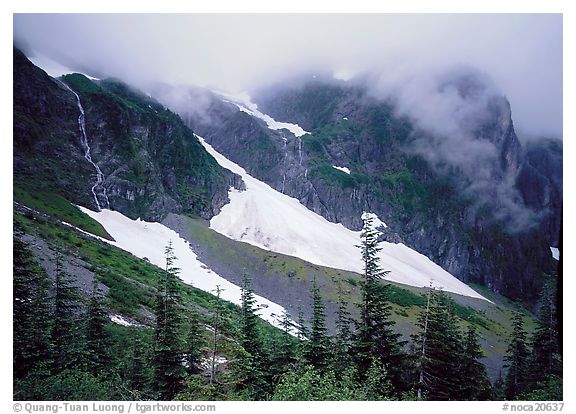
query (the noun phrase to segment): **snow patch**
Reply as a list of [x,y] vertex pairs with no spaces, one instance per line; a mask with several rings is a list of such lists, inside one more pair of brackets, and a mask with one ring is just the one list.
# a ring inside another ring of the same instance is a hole
[[276,121],[271,117],[259,111],[257,104],[251,102],[249,95],[244,93],[239,95],[233,95],[222,92],[214,92],[228,100],[225,100],[237,106],[239,110],[264,121],[267,125],[269,129],[275,130],[286,129],[293,133],[297,137],[310,133],[299,126],[300,125],[289,123]]
[[[86,231],[67,222],[63,221],[61,221],[62,224],[66,226],[70,227],[86,235],[90,236],[99,240],[103,242],[108,242],[110,241],[102,237]],[[78,206],[76,207],[80,208],[82,207]]]
[[122,326],[130,327],[131,326],[141,326],[131,322],[125,318],[121,315],[117,314],[112,314],[114,315],[109,315],[109,317],[112,322]]
[[[105,209],[99,212],[95,212],[84,207],[78,206],[84,213],[100,223],[116,241],[101,240],[129,252],[142,259],[147,258],[149,262],[162,269],[166,267],[164,249],[171,240],[177,260],[175,265],[181,269],[180,278],[186,283],[207,292],[214,293],[218,284],[222,289],[221,298],[236,304],[241,304],[241,289],[216,273],[199,260],[187,241],[173,230],[159,223],[131,219],[118,212]],[[276,315],[281,315],[284,311],[283,307],[259,295],[255,295],[258,316],[275,326],[280,327],[280,322]]]
[[[200,364],[204,369],[209,370],[211,369],[212,365],[212,358],[202,358],[202,360]],[[216,356],[214,359],[215,366],[218,366],[226,363],[230,361],[226,357],[220,356]]]
[[375,229],[377,229],[381,227],[387,228],[388,226],[379,218],[377,214],[369,212],[364,211],[362,215],[363,220],[365,218],[371,217],[373,221],[373,225]]
[[550,248],[552,255],[553,258],[558,261],[560,260],[560,253],[559,249],[554,247],[550,246]]
[[351,174],[351,172],[349,168],[345,167],[340,167],[333,165],[332,166],[333,168],[341,171],[347,174]]
[[[360,242],[360,233],[348,229],[341,224],[331,223],[321,216],[309,210],[297,200],[275,190],[266,184],[252,177],[241,167],[219,153],[199,136],[200,141],[221,166],[241,176],[246,186],[246,190],[242,191],[231,189],[229,193],[230,202],[222,208],[220,213],[211,219],[209,227],[230,238],[248,243],[267,250],[297,257],[315,264],[362,273],[363,267],[360,250],[356,247]],[[380,256],[382,268],[389,271],[388,280],[419,287],[428,287],[432,281],[434,287],[471,297],[486,299],[471,288],[423,255],[405,245],[382,242]],[[378,223],[385,227],[384,223],[378,219]]]

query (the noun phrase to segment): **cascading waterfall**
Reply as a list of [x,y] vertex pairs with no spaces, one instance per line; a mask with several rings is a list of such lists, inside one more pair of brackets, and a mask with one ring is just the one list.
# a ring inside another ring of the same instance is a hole
[[284,145],[284,155],[283,166],[284,164],[283,173],[283,177],[281,193],[284,193],[285,189],[286,176],[287,162],[288,157],[287,152],[287,146],[288,140],[286,137],[282,136],[283,141]]
[[302,166],[302,140],[300,136],[298,138],[298,143],[299,161],[299,165]]
[[102,185],[104,181],[104,176],[99,166],[91,159],[91,149],[88,142],[85,125],[85,114],[79,95],[66,84],[60,81],[60,83],[76,97],[76,100],[80,113],[78,120],[80,132],[81,132],[81,143],[83,146],[85,151],[84,156],[87,161],[93,165],[96,171],[96,182],[91,189],[98,211],[102,211],[102,208],[96,192],[97,188],[101,188],[103,197],[106,203],[106,207],[110,210],[110,205],[106,188]]

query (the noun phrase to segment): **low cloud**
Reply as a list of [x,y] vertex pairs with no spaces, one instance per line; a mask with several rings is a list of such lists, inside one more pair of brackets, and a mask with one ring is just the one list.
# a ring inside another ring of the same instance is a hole
[[157,99],[172,110],[181,115],[183,119],[189,126],[192,119],[205,124],[211,124],[215,121],[210,114],[210,106],[214,101],[213,94],[208,90],[203,88],[186,86],[179,86],[164,84],[157,84],[151,87],[151,95]]
[[394,101],[397,116],[409,118],[416,128],[410,145],[405,150],[421,156],[438,172],[445,175],[456,175],[465,179],[458,183],[463,191],[474,199],[476,211],[488,205],[495,218],[505,222],[509,231],[516,232],[526,230],[537,224],[538,219],[532,210],[526,207],[515,185],[522,154],[514,133],[509,103],[488,75],[469,67],[462,66],[448,70],[405,73],[405,79],[373,78],[372,94]]
[[[299,73],[329,73],[348,79],[354,74],[367,73],[374,94],[393,96],[396,101],[399,115],[408,116],[417,123],[421,131],[410,150],[422,155],[437,169],[448,173],[455,167],[468,179],[467,192],[487,194],[485,202],[493,205],[502,217],[515,217],[518,223],[510,222],[512,227],[528,226],[533,220],[514,188],[514,171],[497,169],[501,162],[500,146],[490,136],[481,137],[482,127],[497,109],[503,124],[512,118],[520,137],[545,135],[562,138],[562,14],[150,14],[15,14],[14,19],[14,39],[16,45],[24,45],[28,53],[44,55],[70,68],[98,77],[116,77],[145,91],[151,91],[160,83],[171,85],[197,85],[235,93],[257,89],[281,79],[296,78]],[[207,108],[210,103],[209,95],[184,89],[165,90],[164,100],[181,113],[180,105],[210,123]],[[513,109],[502,107],[503,103],[493,97],[505,95]],[[494,171],[501,171],[501,184],[494,188]]]
[[392,74],[433,71],[438,66],[470,65],[488,73],[512,104],[514,121],[521,133],[562,136],[562,15],[558,14],[15,14],[14,19],[14,36],[17,44],[25,44],[28,52],[43,54],[72,69],[80,70],[97,77],[110,76],[119,78],[142,89],[156,82],[205,86],[235,92],[250,90],[301,72],[328,71],[348,78],[351,74],[377,70],[392,80]]

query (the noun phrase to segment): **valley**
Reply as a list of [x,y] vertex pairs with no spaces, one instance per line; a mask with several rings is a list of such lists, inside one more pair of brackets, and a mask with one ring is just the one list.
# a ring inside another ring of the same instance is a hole
[[[456,92],[479,88],[492,116],[469,127],[471,138],[490,149],[481,169],[489,172],[480,179],[469,168],[416,151],[419,145],[433,145],[439,138],[397,112],[393,102],[375,99],[363,85],[315,77],[296,88],[280,86],[255,92],[255,99],[194,87],[178,89],[178,100],[171,85],[157,85],[146,94],[119,79],[98,79],[75,72],[52,78],[14,47],[14,261],[19,372],[15,382],[15,399],[195,399],[248,400],[293,399],[292,391],[310,378],[325,376],[324,398],[342,387],[342,399],[422,399],[423,388],[428,399],[497,399],[509,392],[504,383],[512,344],[520,334],[534,336],[534,348],[547,337],[551,358],[557,358],[553,328],[540,319],[541,311],[554,312],[562,199],[561,142],[538,141],[524,148],[514,133],[508,101],[467,78],[453,80]],[[454,384],[422,379],[424,372],[454,378]],[[544,392],[544,386],[534,378],[525,392]],[[556,373],[544,372],[551,390],[557,392]],[[430,356],[420,355],[429,334]],[[106,343],[93,338],[95,328]],[[313,395],[316,386],[302,386]]]

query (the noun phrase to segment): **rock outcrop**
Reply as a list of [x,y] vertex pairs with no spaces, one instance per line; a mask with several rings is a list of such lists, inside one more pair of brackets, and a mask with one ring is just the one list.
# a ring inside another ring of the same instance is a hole
[[85,113],[85,127],[92,158],[104,175],[103,186],[108,193],[109,207],[131,217],[160,221],[170,212],[194,214],[207,219],[218,213],[220,208],[227,203],[229,187],[242,188],[241,178],[220,167],[204,149],[192,132],[178,116],[151,98],[116,80],[93,81],[80,74],[67,75],[57,81],[34,66],[20,51],[14,49],[14,184],[30,188],[52,189],[74,202],[94,209],[98,208],[90,190],[96,181],[94,166],[85,159],[85,148],[81,145],[78,117],[80,113],[75,97],[68,87],[78,94]]
[[[238,110],[235,105],[208,91],[203,91],[205,105],[201,116],[187,109],[182,101],[179,110],[186,122],[219,151],[277,190],[296,198],[309,208],[333,222],[339,222],[356,231],[361,228],[361,211],[374,211],[387,224],[386,239],[395,242],[402,241],[421,252],[464,281],[479,283],[507,296],[533,305],[540,289],[543,273],[553,271],[554,265],[548,247],[557,240],[561,202],[561,182],[553,178],[561,169],[561,149],[544,161],[532,149],[523,147],[515,134],[509,102],[502,95],[484,95],[480,115],[471,117],[463,127],[468,139],[490,149],[479,165],[459,165],[417,150],[419,145],[429,148],[443,138],[431,136],[410,119],[396,114],[393,101],[375,99],[358,85],[349,86],[332,82],[315,81],[295,88],[278,89],[256,98],[261,110],[279,121],[296,123],[312,134],[296,137],[286,130],[276,131],[269,129],[264,122]],[[333,166],[349,167],[349,174]],[[470,94],[471,88],[459,88]]]

